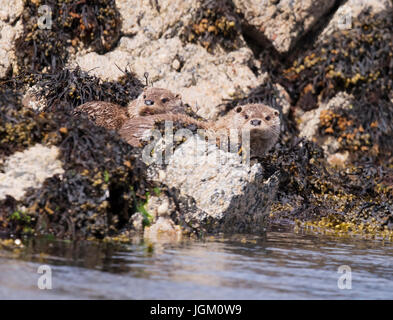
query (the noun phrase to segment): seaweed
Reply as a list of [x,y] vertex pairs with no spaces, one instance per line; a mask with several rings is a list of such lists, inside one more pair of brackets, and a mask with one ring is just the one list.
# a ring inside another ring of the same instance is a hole
[[86,102],[95,100],[100,101],[107,101],[115,103],[125,107],[130,101],[136,99],[142,91],[144,86],[136,76],[135,74],[127,70],[122,71],[124,74],[116,81],[104,81],[78,68],[71,70],[66,68],[54,73],[35,74],[29,75],[30,83],[35,84],[38,89],[36,96],[40,98],[45,98],[46,104],[43,111],[48,111],[65,110],[69,111]]
[[318,98],[325,100],[330,98],[342,91],[370,100],[378,101],[391,99],[391,95],[393,80],[393,60],[392,56],[393,48],[393,16],[391,12],[383,12],[375,15],[366,9],[353,22],[352,28],[347,30],[336,30],[320,42],[316,42],[313,47],[302,54],[294,61],[291,67],[283,71],[278,79],[288,90],[297,106],[307,111],[317,107]]
[[[0,108],[0,128],[6,128],[0,135],[0,154],[7,155],[38,143],[58,146],[61,153],[60,157],[65,172],[62,177],[56,176],[46,179],[41,188],[29,189],[23,199],[17,203],[9,197],[0,203],[0,229],[17,235],[24,234],[28,231],[37,234],[50,234],[60,238],[102,238],[107,235],[114,234],[124,226],[136,210],[139,201],[145,201],[146,193],[152,186],[146,181],[145,166],[138,158],[139,151],[120,139],[116,133],[96,126],[84,117],[73,117],[64,112],[48,113],[44,112],[37,114],[21,107],[13,108],[9,106]],[[16,211],[29,219],[16,219]]]
[[[99,53],[105,53],[114,47],[119,39],[121,23],[120,14],[117,10],[115,4],[115,0],[43,0],[29,1],[25,0],[22,20],[24,29],[22,34],[15,42],[17,60],[20,71],[25,71],[34,72],[48,70],[54,71],[64,67],[69,56],[69,48],[73,48],[88,47]],[[40,28],[39,23],[43,16],[40,10],[41,5],[46,5],[50,7],[52,23],[46,28]]]
[[235,50],[241,46],[240,37],[241,33],[239,17],[236,14],[234,5],[231,1],[225,0],[216,1],[210,0],[203,0],[194,14],[189,25],[186,26],[180,36],[183,42],[197,43],[203,46],[207,51],[212,53],[218,45],[227,51]]
[[320,118],[319,132],[321,136],[333,136],[339,143],[339,151],[348,150],[352,155],[352,161],[363,162],[372,161],[375,163],[381,163],[393,157],[393,102],[382,100],[375,102],[362,99],[353,101],[349,108],[337,108],[334,110],[322,110]]
[[313,142],[295,137],[288,139],[283,135],[275,149],[271,150],[267,155],[259,160],[265,170],[266,178],[278,170],[281,178],[277,197],[272,206],[270,217],[270,223],[292,223],[296,221],[299,226],[316,226],[320,229],[346,233],[351,232],[373,237],[379,236],[393,239],[393,224],[391,224],[393,208],[393,166],[387,162],[379,166],[372,162],[349,165],[343,170],[331,166],[326,162],[323,150]]

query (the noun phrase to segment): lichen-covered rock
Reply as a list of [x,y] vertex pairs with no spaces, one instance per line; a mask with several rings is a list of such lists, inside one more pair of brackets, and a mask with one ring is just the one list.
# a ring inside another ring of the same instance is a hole
[[219,149],[214,145],[205,143],[198,135],[189,138],[175,150],[164,170],[164,174],[155,173],[153,177],[166,185],[179,190],[179,196],[192,198],[192,205],[186,210],[182,210],[175,221],[181,221],[191,228],[207,232],[243,232],[260,233],[266,228],[266,219],[271,201],[274,199],[278,183],[277,175],[272,175],[267,181],[263,180],[263,168],[258,164],[251,166],[243,161],[239,154],[226,152]]
[[282,1],[238,0],[234,0],[235,7],[244,15],[245,32],[251,36],[257,42],[263,45],[270,44],[280,53],[286,53],[295,46],[300,37],[311,31],[324,15],[326,15],[336,2],[335,0],[288,0]]
[[59,153],[59,149],[53,145],[51,147],[38,144],[29,148],[22,152],[17,152],[5,159],[2,159],[2,167],[3,173],[0,173],[0,200],[5,199],[6,195],[11,196],[17,200],[21,200],[25,194],[27,188],[40,188],[44,180],[57,174],[61,176],[64,172],[61,161],[58,160]]

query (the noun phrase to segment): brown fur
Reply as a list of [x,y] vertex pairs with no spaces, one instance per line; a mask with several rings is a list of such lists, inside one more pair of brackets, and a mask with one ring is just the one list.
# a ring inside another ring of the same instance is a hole
[[150,129],[152,129],[157,122],[166,121],[178,122],[183,124],[186,126],[192,124],[199,128],[204,129],[208,129],[208,123],[206,122],[200,121],[183,114],[165,113],[167,114],[159,114],[148,116],[144,116],[133,118],[128,120],[119,131],[120,136],[130,144],[134,146],[141,146],[141,142],[145,133]]
[[130,118],[149,115],[168,113],[168,112],[177,113],[185,113],[185,108],[182,102],[180,94],[175,94],[168,90],[162,88],[146,87],[142,93],[137,99],[132,101],[128,106],[128,113]]
[[229,136],[229,129],[236,129],[241,135],[241,130],[250,130],[250,157],[256,157],[261,156],[271,149],[277,141],[280,133],[280,120],[278,111],[264,104],[248,104],[241,106],[237,106],[227,114],[212,124],[212,128],[216,133],[220,130],[226,130]]
[[231,129],[238,130],[238,134],[241,135],[241,130],[250,130],[250,153],[251,157],[261,156],[269,150],[277,141],[280,130],[280,120],[278,111],[262,104],[247,104],[249,105],[239,106],[215,122],[213,121],[200,121],[183,114],[176,114],[168,113],[134,118],[127,121],[119,131],[120,135],[129,143],[134,146],[139,146],[145,132],[154,127],[154,124],[159,121],[166,121],[179,122],[186,125],[193,124],[201,129],[205,129],[208,137],[213,137],[220,138],[217,133],[224,131],[229,137]]
[[101,101],[91,101],[75,108],[74,113],[76,115],[83,113],[87,114],[88,118],[93,121],[98,125],[110,130],[119,130],[123,125],[128,118],[127,112],[126,108],[122,107],[119,105],[113,103]]

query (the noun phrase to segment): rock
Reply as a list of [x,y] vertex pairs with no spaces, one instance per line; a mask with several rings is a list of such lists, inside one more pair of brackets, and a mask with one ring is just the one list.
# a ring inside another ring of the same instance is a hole
[[165,0],[155,1],[145,0],[139,1],[121,0],[117,0],[116,5],[120,12],[123,20],[122,27],[122,32],[127,35],[144,34],[150,39],[154,39],[156,40],[166,33],[171,33],[170,30],[176,26],[183,24],[191,19],[192,13],[198,6],[199,1],[195,0],[190,0],[186,1],[180,0]]
[[153,170],[152,180],[158,180],[160,176],[164,178],[160,182],[178,190],[180,198],[185,197],[180,201],[185,205],[177,219],[187,225],[200,231],[211,232],[243,232],[258,233],[263,232],[266,226],[265,221],[271,201],[274,199],[278,185],[278,177],[274,174],[267,181],[263,181],[263,170],[260,164],[251,165],[243,162],[239,154],[226,152],[218,149],[215,145],[208,145],[198,136],[192,136],[177,148],[171,156],[165,169],[165,175],[159,175],[159,170]]
[[348,108],[351,104],[351,102],[354,97],[344,92],[339,92],[335,97],[331,99],[326,103],[321,103],[318,108],[310,111],[304,112],[298,110],[299,126],[299,136],[304,137],[317,143],[324,149],[328,156],[333,154],[338,150],[339,146],[338,142],[334,138],[330,136],[322,136],[319,134],[320,120],[321,112],[325,110],[334,110],[337,108]]
[[155,223],[151,226],[144,229],[144,237],[153,240],[169,239],[174,240],[180,240],[182,237],[181,227],[175,225],[171,219],[163,217],[159,217]]
[[17,152],[4,160],[3,169],[4,173],[0,173],[0,200],[5,199],[6,195],[9,195],[18,200],[22,199],[25,193],[27,188],[40,188],[44,180],[57,174],[62,175],[64,172],[61,161],[58,159],[59,153],[59,149],[54,146],[49,147],[40,144],[36,144],[22,152]]
[[32,110],[37,111],[39,112],[44,110],[46,106],[46,99],[42,97],[40,99],[37,95],[39,91],[39,89],[36,85],[34,86],[29,88],[24,95],[22,99],[22,103],[24,107],[34,109]]
[[3,4],[0,8],[0,20],[1,20],[10,24],[13,24],[18,17],[22,14],[23,8],[23,0],[8,0],[7,2]]
[[376,14],[381,12],[386,11],[392,8],[392,3],[388,0],[348,0],[341,6],[338,9],[333,16],[329,23],[318,38],[318,41],[322,41],[332,34],[335,30],[346,30],[352,28],[352,21],[358,17],[361,12],[367,9],[372,13]]
[[[163,87],[181,94],[184,101],[197,110],[199,115],[206,118],[215,118],[219,111],[218,105],[222,104],[224,99],[231,99],[235,93],[242,93],[246,94],[261,80],[252,71],[249,66],[255,63],[252,51],[245,47],[233,52],[211,55],[203,48],[195,44],[188,44],[184,46],[179,38],[151,40],[144,35],[139,34],[132,38],[122,37],[119,44],[118,48],[104,55],[93,53],[77,56],[75,62],[84,70],[93,70],[90,72],[104,79],[116,79],[123,74],[119,69],[123,69],[129,66],[142,80],[146,71],[149,75],[149,81],[158,87]],[[182,66],[180,70],[172,67],[174,61],[182,59]]]
[[142,213],[138,212],[136,212],[131,216],[130,221],[132,225],[134,230],[137,231],[142,232],[144,228],[143,223],[144,218]]
[[279,1],[278,5],[276,1],[244,0],[234,0],[235,7],[243,13],[246,22],[245,31],[256,41],[263,45],[267,42],[272,45],[280,53],[286,53],[295,46],[300,37],[313,29],[313,28],[321,19],[332,8],[336,1],[334,0],[293,0]]
[[15,55],[13,51],[14,49],[14,41],[17,37],[22,31],[22,25],[19,20],[14,27],[0,20],[0,78],[4,78],[11,67],[15,60]]

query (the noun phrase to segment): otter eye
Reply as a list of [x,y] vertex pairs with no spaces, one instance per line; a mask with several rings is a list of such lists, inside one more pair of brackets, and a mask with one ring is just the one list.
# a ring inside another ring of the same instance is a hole
[[242,111],[242,107],[237,107],[235,111],[238,113],[240,113]]
[[265,119],[266,121],[270,121],[271,117],[270,116],[266,116]]
[[168,98],[164,98],[160,100],[163,102],[161,103],[165,103],[169,101],[169,99]]
[[246,114],[245,116],[244,114],[244,118],[247,119],[250,117]]

